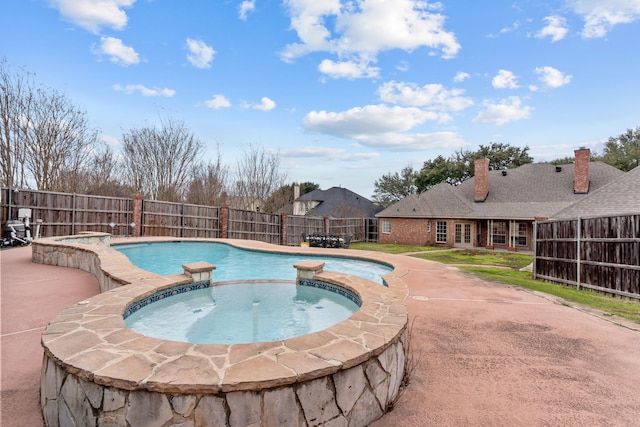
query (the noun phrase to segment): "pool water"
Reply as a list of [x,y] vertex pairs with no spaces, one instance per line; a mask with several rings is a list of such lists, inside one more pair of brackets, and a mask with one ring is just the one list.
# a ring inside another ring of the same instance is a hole
[[210,343],[225,344],[260,342],[281,340],[322,330],[348,318],[360,307],[354,302],[329,290],[281,282],[245,283],[221,285],[183,293],[160,300],[139,309],[125,319],[126,326],[146,336],[198,344]]
[[311,259],[325,261],[325,270],[345,273],[384,284],[382,277],[393,270],[390,266],[379,263],[351,258],[333,257],[310,254],[281,254],[248,250],[217,242],[183,242],[162,242],[114,245],[112,247],[126,255],[132,263],[142,269],[162,275],[179,274],[183,272],[182,264],[205,261],[215,265],[216,269],[213,273],[215,281],[250,280],[296,280],[296,271],[293,265],[304,260]]

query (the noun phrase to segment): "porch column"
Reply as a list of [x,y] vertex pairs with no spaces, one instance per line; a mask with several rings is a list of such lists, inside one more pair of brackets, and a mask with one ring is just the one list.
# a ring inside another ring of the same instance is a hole
[[510,251],[515,251],[516,249],[516,221],[514,220],[510,220],[509,223],[509,230],[508,232],[509,240],[507,249]]

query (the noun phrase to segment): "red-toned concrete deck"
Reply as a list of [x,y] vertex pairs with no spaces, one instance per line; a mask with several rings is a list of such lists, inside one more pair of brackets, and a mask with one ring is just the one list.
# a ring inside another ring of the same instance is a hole
[[[496,285],[462,275],[454,268],[406,257],[402,262],[411,268],[404,278],[412,293],[406,303],[413,323],[411,340],[415,365],[410,381],[393,410],[375,423],[374,427],[496,425],[637,426],[640,407],[640,326],[584,311],[526,291]],[[46,323],[64,308],[97,293],[98,287],[95,279],[83,271],[30,263],[31,248],[17,248],[0,251],[1,347],[1,426],[42,426],[39,405],[39,381],[42,356],[40,337]]]

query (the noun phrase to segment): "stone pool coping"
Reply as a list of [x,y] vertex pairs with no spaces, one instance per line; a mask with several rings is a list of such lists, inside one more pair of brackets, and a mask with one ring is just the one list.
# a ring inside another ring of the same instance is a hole
[[41,337],[46,356],[66,371],[85,381],[118,389],[180,394],[213,394],[275,388],[329,375],[353,367],[382,354],[387,348],[401,340],[406,330],[408,318],[405,302],[409,290],[400,279],[407,269],[386,254],[340,249],[282,247],[254,241],[219,239],[145,238],[123,239],[118,243],[132,243],[170,241],[207,241],[227,243],[240,248],[282,253],[336,255],[370,260],[393,265],[395,269],[384,277],[388,287],[358,277],[327,271],[314,275],[315,279],[345,287],[360,295],[363,307],[348,319],[322,331],[281,341],[246,344],[193,344],[146,337],[125,327],[122,315],[127,307],[135,301],[162,289],[189,282],[190,278],[184,275],[162,276],[142,270],[132,265],[124,255],[109,247],[111,237],[102,233],[88,233],[82,236],[70,236],[36,240],[33,245],[33,261],[42,263],[79,268],[92,273],[98,278],[103,293],[66,309],[50,322]]

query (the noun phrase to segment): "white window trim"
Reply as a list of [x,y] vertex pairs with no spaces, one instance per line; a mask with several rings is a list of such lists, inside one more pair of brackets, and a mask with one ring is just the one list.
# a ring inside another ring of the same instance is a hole
[[[436,243],[446,243],[447,241],[447,222],[445,221],[437,221],[436,224]],[[444,233],[439,231],[439,226],[444,223]],[[442,235],[444,234],[444,240],[441,240],[441,235]]]

